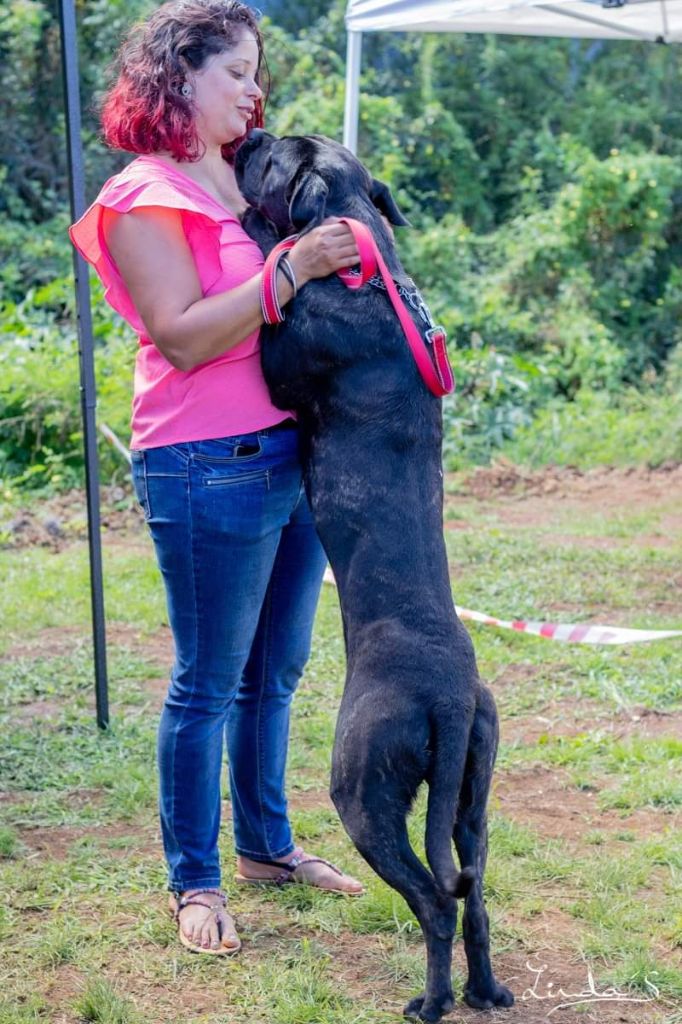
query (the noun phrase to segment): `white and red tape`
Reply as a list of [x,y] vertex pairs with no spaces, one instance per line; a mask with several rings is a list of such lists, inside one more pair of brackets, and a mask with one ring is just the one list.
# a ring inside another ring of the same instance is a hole
[[[564,624],[536,621],[504,620],[476,611],[456,606],[456,610],[460,619],[503,628],[551,639],[589,644],[612,645],[634,643],[673,637],[682,635],[682,630],[668,630],[664,631],[632,629],[615,626],[591,624]],[[336,585],[333,573],[328,566],[324,576],[325,582]]]

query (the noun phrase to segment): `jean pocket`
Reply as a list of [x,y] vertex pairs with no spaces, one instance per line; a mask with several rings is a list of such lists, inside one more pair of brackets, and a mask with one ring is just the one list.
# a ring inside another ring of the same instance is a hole
[[200,441],[193,444],[193,456],[198,464],[214,464],[239,463],[248,462],[258,459],[262,452],[262,443],[259,433],[255,432],[239,436]]
[[145,521],[149,522],[151,515],[145,458],[144,452],[140,451],[131,451],[131,469],[133,486],[137,500],[143,511]]

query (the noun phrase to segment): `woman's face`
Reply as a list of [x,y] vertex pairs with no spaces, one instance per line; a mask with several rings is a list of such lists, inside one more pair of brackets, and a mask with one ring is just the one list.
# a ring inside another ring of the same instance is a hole
[[255,80],[258,68],[259,58],[258,44],[255,37],[245,29],[243,34],[234,47],[208,58],[202,69],[188,77],[192,88],[197,132],[202,142],[209,147],[227,144],[245,134],[247,124],[253,113],[256,101],[263,95]]

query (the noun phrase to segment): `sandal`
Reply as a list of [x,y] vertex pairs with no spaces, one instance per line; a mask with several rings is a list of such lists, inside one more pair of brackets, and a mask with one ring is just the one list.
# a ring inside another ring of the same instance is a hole
[[[232,933],[237,942],[236,946],[223,944],[224,930],[224,924],[221,919],[221,912],[226,911],[227,903],[227,898],[222,890],[214,888],[203,888],[191,891],[191,895],[182,897],[177,893],[172,893],[169,902],[169,908],[175,922],[178,926],[178,932],[181,943],[191,952],[222,956],[228,956],[236,954],[241,948],[241,942],[233,928]],[[186,936],[180,924],[180,914],[188,906],[202,906],[214,915],[220,938],[220,946],[216,948],[206,947],[196,944]],[[217,897],[214,901],[209,903],[197,898],[202,895]]]
[[310,885],[324,891],[338,893],[349,896],[358,896],[364,894],[364,888],[354,891],[336,887],[321,885],[309,880],[297,877],[296,872],[303,864],[322,863],[343,878],[344,874],[337,866],[322,858],[309,856],[300,848],[288,862],[262,859],[257,862],[282,869],[278,875],[270,877],[247,876],[242,873],[235,873],[235,882],[240,885],[269,886],[281,886],[289,884],[297,884]]

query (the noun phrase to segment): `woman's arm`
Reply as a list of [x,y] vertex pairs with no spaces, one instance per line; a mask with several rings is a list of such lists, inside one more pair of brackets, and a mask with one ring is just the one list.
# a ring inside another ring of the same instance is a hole
[[[263,324],[260,300],[261,273],[229,291],[203,298],[195,264],[183,231],[180,212],[149,206],[123,214],[106,213],[103,228],[109,250],[149,335],[168,361],[179,370],[187,371],[229,350]],[[344,224],[331,222],[314,229],[298,241],[288,255],[300,288],[312,278],[323,277],[358,261],[358,253],[351,233]],[[280,304],[286,303],[293,295],[292,285],[279,273],[277,287]]]

